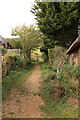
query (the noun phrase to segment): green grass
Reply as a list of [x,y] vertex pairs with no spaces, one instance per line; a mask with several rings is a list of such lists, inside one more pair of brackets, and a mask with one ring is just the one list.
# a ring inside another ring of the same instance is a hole
[[78,112],[77,108],[73,108],[75,109],[71,108],[68,104],[65,103],[67,102],[63,103],[63,99],[66,99],[64,98],[60,100],[56,100],[48,99],[46,103],[45,101],[45,105],[40,106],[40,108],[45,114],[45,116],[47,116],[51,118],[77,118],[78,116]]
[[20,100],[16,100],[16,102],[22,102]]
[[15,112],[10,112],[7,114],[13,115],[14,113]]
[[20,68],[17,70],[13,70],[9,71],[8,76],[6,76],[6,77],[2,82],[2,94],[3,100],[8,98],[12,88],[16,88],[18,92],[19,90],[20,92],[20,94],[25,94],[25,91],[27,91],[27,87],[26,89],[23,85],[27,77],[31,74],[33,69],[34,69],[34,66],[32,65],[30,65],[25,68]]
[[39,61],[32,58],[31,59],[31,63],[35,64],[33,63],[39,63]]
[[[67,104],[68,94],[69,94],[69,98],[71,94],[71,98],[73,93],[70,94],[70,93],[67,93],[67,96],[66,96],[61,97],[63,98],[57,99],[53,96],[55,95],[50,93],[51,87],[56,85],[57,82],[60,82],[56,79],[55,79],[51,80],[53,79],[49,76],[47,79],[46,75],[48,74],[52,74],[56,71],[55,70],[50,68],[48,64],[41,64],[42,78],[42,85],[41,92],[39,94],[43,99],[45,103],[45,105],[40,106],[40,109],[45,113],[45,117],[56,118],[78,118],[78,108],[74,106],[69,106],[71,105]],[[64,80],[62,83],[63,85],[66,84]],[[69,85],[68,83],[67,85]],[[76,97],[75,95],[74,97]]]

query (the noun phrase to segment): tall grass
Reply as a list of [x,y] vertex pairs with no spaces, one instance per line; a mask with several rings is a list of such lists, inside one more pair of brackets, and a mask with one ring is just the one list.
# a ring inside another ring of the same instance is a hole
[[15,87],[18,91],[23,92],[25,92],[23,91],[27,88],[24,87],[24,83],[27,78],[31,73],[34,68],[34,66],[32,65],[28,65],[27,67],[23,68],[24,67],[20,68],[19,68],[15,70],[10,70],[8,74],[8,76],[6,76],[6,77],[2,82],[2,94],[3,100],[9,98],[9,95],[13,87],[14,88]]
[[[43,79],[42,83],[41,94],[40,94],[44,100],[45,101],[45,105],[44,105],[40,107],[43,112],[44,110],[44,112],[48,117],[52,118],[56,117],[54,118],[77,118],[78,116],[78,103],[76,102],[76,103],[74,102],[74,105],[72,105],[68,103],[68,99],[71,98],[73,102],[76,98],[76,100],[77,102],[78,95],[78,85],[79,77],[80,67],[76,67],[70,66],[67,64],[61,67],[60,71],[60,75],[59,73],[57,77],[57,70],[56,65],[54,68],[50,66],[48,65],[50,64],[43,64],[41,65],[42,77],[42,81]],[[60,93],[59,92],[60,88],[63,88],[63,92],[59,98],[58,99],[55,95],[56,92],[59,96]]]

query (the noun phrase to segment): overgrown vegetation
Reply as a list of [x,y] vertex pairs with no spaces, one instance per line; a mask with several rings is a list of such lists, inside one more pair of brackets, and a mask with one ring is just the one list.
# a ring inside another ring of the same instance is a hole
[[68,3],[64,2],[36,2],[33,7],[31,11],[32,11],[32,12],[35,16],[37,21],[38,27],[39,27],[41,32],[47,37],[44,42],[48,44],[48,47],[54,47],[55,44],[60,45],[66,47],[70,46],[71,43],[76,39],[77,35],[77,29],[78,21],[80,14],[80,8],[79,10],[80,3],[78,2],[66,2]]
[[[42,86],[40,95],[41,95],[45,102],[45,105],[44,105],[40,107],[48,117],[50,117],[55,118],[53,117],[60,118],[77,118],[78,116],[78,83],[80,79],[79,76],[80,66],[72,67],[74,66],[69,65],[68,61],[68,57],[65,55],[64,54],[63,48],[59,47],[56,46],[53,50],[49,51],[50,52],[49,57],[50,55],[50,63],[46,64],[42,64],[41,66],[42,76]],[[59,67],[59,64],[60,60],[64,61],[63,62]],[[62,57],[61,55],[62,53]]]
[[38,2],[36,1],[33,6],[31,10],[31,12],[35,15],[35,19],[37,20],[38,29],[39,28],[43,35],[42,39],[43,45],[41,46],[41,50],[44,54],[44,61],[47,62],[49,61],[48,50],[49,49],[55,47],[55,45],[64,46],[62,47],[67,48],[74,42],[78,35],[77,33],[78,29],[77,31],[78,22],[80,14],[80,10],[79,7],[80,9],[79,5],[80,7],[80,2]]
[[23,25],[18,27],[17,25],[12,31],[12,35],[14,36],[18,36],[18,41],[20,45],[21,50],[22,49],[26,64],[32,63],[31,62],[31,51],[34,50],[39,47],[40,43],[41,34],[39,30],[38,30],[36,26],[32,25],[28,26]]
[[[38,95],[42,96],[45,102],[45,105],[40,106],[41,110],[44,111],[45,115],[52,118],[78,118],[78,83],[80,80],[80,66],[72,67],[74,66],[69,65],[69,60],[68,62],[69,57],[65,54],[66,52],[66,48],[68,48],[76,38],[78,34],[77,35],[78,18],[79,20],[80,11],[79,6],[80,8],[80,3],[76,2],[36,2],[33,7],[31,11],[36,17],[38,28],[37,27],[32,25],[28,26],[23,25],[18,27],[18,26],[13,29],[11,34],[18,37],[14,39],[7,39],[9,40],[11,44],[13,44],[14,48],[22,49],[24,60],[18,56],[14,55],[10,55],[6,54],[4,58],[6,60],[8,55],[14,59],[13,70],[9,71],[8,75],[3,82],[3,99],[6,98],[7,94],[11,91],[11,89],[15,87],[16,89],[20,91],[24,91],[23,82],[24,84],[25,79],[31,72],[33,68],[32,64],[30,64],[31,62],[36,63],[38,63],[38,53],[34,53],[36,54],[37,61],[30,57],[32,56],[31,52],[39,48],[42,53],[45,64],[41,64],[42,78],[42,82],[41,93],[38,93]],[[29,65],[26,67],[24,66]],[[35,92],[34,95],[36,96]],[[18,102],[20,101],[15,101]]]
[[35,67],[31,64],[27,66],[25,66],[25,62],[20,58],[21,57],[15,54],[7,54],[4,56],[5,60],[6,60],[8,56],[12,56],[13,60],[14,58],[14,63],[12,67],[8,72],[8,74],[4,80],[2,81],[2,85],[3,95],[2,93],[3,97],[3,100],[9,97],[9,93],[11,92],[12,88],[16,88],[18,91],[23,92],[23,94],[28,92],[27,91],[25,87],[24,88],[24,83],[27,78],[31,73],[31,72],[34,68]]
[[[13,69],[17,69],[23,67],[25,67],[26,63],[25,64],[24,58],[21,58],[20,55],[13,53],[6,53],[3,58],[5,62],[12,62],[13,63],[12,68]],[[10,57],[11,59],[12,57],[11,61],[8,61]]]
[[[48,65],[47,64],[43,64],[41,68],[43,76],[43,80],[42,84],[41,95],[45,102],[45,106],[41,106],[41,108],[48,116],[53,118],[54,117],[60,117],[58,118],[64,117],[62,118],[67,117],[78,117],[78,85],[79,75],[80,67],[76,67],[74,70],[73,67],[67,65],[61,68],[61,71],[58,75],[57,73],[57,69],[53,68],[52,68]],[[71,101],[69,100],[70,98],[71,100]],[[72,100],[72,104],[71,102]]]

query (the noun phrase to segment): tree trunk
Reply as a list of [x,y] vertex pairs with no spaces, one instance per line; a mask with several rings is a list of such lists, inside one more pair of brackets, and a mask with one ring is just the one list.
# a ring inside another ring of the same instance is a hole
[[49,62],[48,50],[46,49],[44,52],[44,61],[45,63]]
[[31,64],[31,51],[27,51],[26,53],[25,51],[25,60],[26,64]]

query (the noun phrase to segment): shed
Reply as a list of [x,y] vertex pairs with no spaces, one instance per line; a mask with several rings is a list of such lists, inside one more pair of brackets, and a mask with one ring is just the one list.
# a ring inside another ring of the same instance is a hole
[[77,38],[70,47],[67,51],[67,54],[71,55],[70,56],[70,64],[75,65],[73,66],[80,65],[80,36],[77,37]]
[[0,34],[0,46],[3,46],[5,48],[11,48],[11,46],[7,40],[5,40]]

